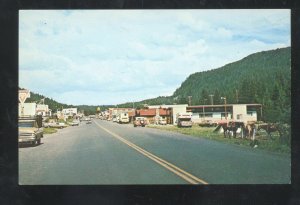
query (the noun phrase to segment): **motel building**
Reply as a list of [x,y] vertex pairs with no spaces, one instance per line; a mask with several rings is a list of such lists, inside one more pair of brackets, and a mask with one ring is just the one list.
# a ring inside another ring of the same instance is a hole
[[222,105],[203,105],[187,106],[187,112],[192,112],[192,119],[193,123],[198,124],[205,123],[207,122],[214,123],[230,121],[238,121],[247,123],[248,122],[255,122],[262,117],[262,105],[260,104],[229,104],[223,105],[225,104]]

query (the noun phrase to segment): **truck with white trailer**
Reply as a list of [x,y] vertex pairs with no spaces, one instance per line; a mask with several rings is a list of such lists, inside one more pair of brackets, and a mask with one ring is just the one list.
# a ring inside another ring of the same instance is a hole
[[118,123],[122,124],[125,123],[129,123],[129,116],[127,112],[122,112],[118,114]]
[[177,113],[176,118],[178,128],[179,127],[192,127],[193,123],[192,122],[192,113]]

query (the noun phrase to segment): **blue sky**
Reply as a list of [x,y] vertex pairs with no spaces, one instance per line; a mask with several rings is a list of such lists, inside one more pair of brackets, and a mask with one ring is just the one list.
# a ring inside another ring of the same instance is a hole
[[49,97],[63,103],[78,105],[83,104],[92,105],[115,104],[142,100],[159,96],[171,95],[191,73],[213,69],[241,59],[252,53],[267,50],[290,46],[290,10],[261,10],[116,10],[19,10],[19,86]]

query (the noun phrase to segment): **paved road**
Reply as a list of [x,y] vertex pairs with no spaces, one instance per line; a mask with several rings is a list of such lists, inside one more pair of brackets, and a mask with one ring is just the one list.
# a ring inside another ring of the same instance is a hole
[[285,184],[290,183],[291,169],[291,162],[288,156],[266,152],[258,149],[240,147],[236,145],[225,144],[218,142],[160,130],[139,127],[135,128],[131,125],[121,125],[107,121],[96,120],[90,125],[82,124],[77,127],[69,127],[51,135],[45,135],[40,146],[33,147],[27,146],[19,148],[19,184],[122,184],[211,184]]

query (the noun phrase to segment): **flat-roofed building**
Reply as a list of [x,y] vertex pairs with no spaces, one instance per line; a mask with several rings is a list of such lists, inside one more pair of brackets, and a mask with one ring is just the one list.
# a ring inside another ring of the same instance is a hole
[[62,113],[66,116],[73,116],[79,114],[77,112],[77,108],[65,108],[67,109],[62,109]]
[[223,105],[225,104],[221,105],[203,105],[187,106],[187,112],[191,112],[193,113],[192,117],[192,121],[197,124],[197,123],[208,122],[206,121],[215,122],[221,122],[229,120],[239,121],[244,122],[248,122],[252,121],[254,122],[258,120],[258,118],[262,116],[262,105],[260,104],[229,104]]

